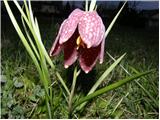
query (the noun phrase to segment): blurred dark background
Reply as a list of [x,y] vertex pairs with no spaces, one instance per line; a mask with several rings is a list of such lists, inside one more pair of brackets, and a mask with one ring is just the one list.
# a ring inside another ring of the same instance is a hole
[[[157,1],[128,1],[123,11],[118,20],[118,23],[124,25],[136,27],[158,27],[159,17],[159,2]],[[63,20],[77,7],[83,10],[85,9],[85,1],[32,1],[32,7],[35,15],[39,17],[44,17],[51,20],[57,18],[62,19],[58,22],[62,22],[60,21]],[[121,1],[98,1],[97,3],[98,7],[97,11],[104,21],[104,22],[109,23],[113,18],[123,4],[123,2]],[[6,14],[6,11],[3,2],[2,3],[2,9],[1,7],[2,13],[2,21],[3,23],[3,19]],[[17,16],[18,16],[19,13],[14,5],[13,1],[12,3],[11,1],[10,4],[12,7],[12,9]],[[23,4],[24,3],[20,1],[19,3]]]

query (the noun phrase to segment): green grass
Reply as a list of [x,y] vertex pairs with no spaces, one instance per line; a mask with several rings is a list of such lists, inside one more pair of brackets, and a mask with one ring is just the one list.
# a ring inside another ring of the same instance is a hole
[[[129,73],[133,74],[136,72],[131,68],[134,67],[138,72],[146,71],[152,69],[157,70],[152,74],[146,76],[137,80],[142,87],[141,87],[134,81],[127,84],[117,89],[102,95],[91,101],[89,103],[85,108],[83,112],[74,114],[73,118],[143,118],[149,118],[151,119],[158,118],[159,114],[158,109],[159,109],[158,100],[159,102],[158,91],[158,30],[126,27],[115,24],[108,37],[106,40],[106,52],[108,52],[115,58],[119,58],[122,54],[127,53],[126,57],[122,60],[121,64]],[[2,65],[2,74],[6,76],[6,82],[2,83],[1,100],[1,118],[46,118],[46,110],[44,96],[44,90],[39,80],[38,74],[34,65],[30,59],[9,20],[9,22],[2,24],[1,57],[2,59],[1,63]],[[87,93],[89,89],[104,71],[107,68],[114,62],[106,53],[104,63],[101,65],[98,63],[92,72],[86,75],[82,72],[77,80],[76,93],[75,97],[79,97],[79,94],[83,95]],[[51,47],[56,34],[58,29],[57,27],[58,25],[56,19],[52,20],[50,19],[38,18],[41,32],[45,45],[48,51]],[[59,93],[59,88],[57,84],[53,84],[54,88],[53,94],[55,98],[54,104],[56,104],[56,100],[58,101],[58,105],[54,114],[54,118],[67,118],[68,112],[67,104],[63,95]],[[68,86],[72,84],[73,67],[70,67],[67,71],[63,67],[63,54],[59,54],[61,55],[53,59],[54,64],[55,63],[58,70],[66,80]],[[129,76],[119,65],[106,79],[101,85],[100,87],[108,85],[115,82],[120,79],[124,78],[125,76]],[[52,80],[57,79],[52,72]],[[151,95],[154,99],[150,98]],[[148,94],[144,91],[146,90]]]

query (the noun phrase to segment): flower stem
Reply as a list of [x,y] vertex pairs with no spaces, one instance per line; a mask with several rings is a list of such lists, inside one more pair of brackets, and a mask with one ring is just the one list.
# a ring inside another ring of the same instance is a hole
[[46,96],[46,102],[48,113],[49,119],[52,119],[51,110],[50,106],[49,101]]
[[77,67],[75,67],[73,76],[73,80],[71,90],[71,94],[69,96],[69,100],[68,105],[69,113],[68,118],[71,118],[72,116],[72,109],[73,97],[76,83],[77,78],[80,73],[80,69],[77,73]]

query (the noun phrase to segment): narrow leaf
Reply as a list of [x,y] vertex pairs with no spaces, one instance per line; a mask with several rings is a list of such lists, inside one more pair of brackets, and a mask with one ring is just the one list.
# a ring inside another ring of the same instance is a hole
[[89,11],[93,11],[96,5],[96,0],[91,0],[90,7]]
[[22,24],[24,28],[25,32],[30,43],[38,59],[40,59],[38,52],[30,36],[24,21],[24,19],[21,15]]
[[[107,69],[106,70],[97,81],[93,86],[89,92],[88,95],[94,92],[98,87],[105,79],[109,74],[113,69],[114,71],[114,69],[123,58],[125,55],[124,53],[120,58],[119,58]],[[80,110],[87,104],[85,103],[84,103],[80,105],[78,109],[79,110]]]
[[[22,42],[26,49],[33,61],[39,73],[40,77],[41,80],[44,81],[43,76],[43,74],[39,65],[39,63],[36,57],[27,41],[18,24],[9,6],[7,0],[4,0],[4,3],[8,13],[13,25],[15,28],[15,29],[17,32]],[[45,87],[46,92],[47,90],[47,88]],[[16,6],[18,5],[17,3]],[[21,10],[22,12],[22,9]]]
[[[145,90],[144,91],[152,100],[155,104],[157,106],[158,106],[158,102],[156,100],[144,87],[136,80],[135,79],[135,83],[141,88],[143,89],[141,90]],[[128,70],[126,70],[120,63],[120,66],[127,74],[131,76],[131,75]],[[134,68],[131,66],[130,67],[132,70],[133,71],[137,74],[141,73],[139,72]],[[112,60],[116,61],[114,57],[112,57],[107,51],[107,53]],[[145,77],[144,76],[141,78],[147,81]]]
[[4,0],[4,3],[10,18],[12,23],[18,34],[21,40],[27,51],[31,57],[37,68],[40,73],[40,68],[37,60],[32,50],[29,45],[22,32],[13,14],[8,4],[7,0]]
[[114,69],[123,58],[125,55],[124,53],[120,58],[119,58],[106,70],[97,81],[91,89],[88,94],[90,94],[94,92],[103,81],[108,75],[113,69],[114,71]]
[[117,82],[105,87],[98,90],[93,93],[86,96],[87,97],[82,98],[74,105],[73,110],[79,105],[85,102],[98,96],[105,93],[115,89],[125,84],[130,81],[131,81],[140,77],[148,74],[154,71],[146,71],[148,72],[139,73],[141,74],[136,74],[132,76],[126,78],[122,80],[120,80]]
[[88,11],[88,0],[86,0],[85,5],[85,11]]
[[70,94],[69,90],[64,81],[58,72],[56,72],[56,74],[62,85],[65,89],[68,95],[70,96]]
[[127,2],[126,0],[125,2],[121,8],[118,12],[117,14],[112,21],[107,29],[105,33],[105,38],[106,38],[110,31],[117,19],[124,7]]
[[38,22],[36,18],[35,19],[35,24],[38,32],[37,36],[38,34],[39,42],[40,42],[42,51],[44,55],[50,66],[54,69],[55,67],[53,63],[46,50],[42,42],[39,28]]
[[[159,106],[158,102],[157,102],[155,98],[154,100],[154,98],[142,85],[137,81],[135,81],[138,86],[142,88],[144,92],[148,95],[155,104],[157,106]],[[131,69],[137,74],[139,74],[139,72],[134,68],[130,66]],[[146,80],[143,76],[142,79]]]
[[125,96],[123,96],[114,108],[111,114],[111,115],[114,114],[114,113],[120,105],[122,103],[123,99],[129,95],[129,92],[127,92]]
[[52,62],[52,61],[49,56],[42,42],[43,41],[38,41],[40,40],[39,38],[39,34],[37,34],[37,27],[38,29],[39,32],[39,28],[36,26],[38,26],[38,23],[34,22],[33,13],[31,7],[30,0],[29,1],[29,10],[26,3],[26,0],[24,2],[24,3],[28,17],[27,19],[27,17],[16,0],[13,0],[13,1],[21,14],[28,26],[35,40],[38,47],[38,48],[42,49],[38,51],[42,53],[43,53],[46,58],[46,59],[50,66],[54,69],[55,67],[53,63]]

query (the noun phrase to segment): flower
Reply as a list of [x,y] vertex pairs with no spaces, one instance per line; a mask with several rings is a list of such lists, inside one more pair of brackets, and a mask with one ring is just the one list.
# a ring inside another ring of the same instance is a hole
[[97,13],[96,11],[83,11],[79,9],[75,9],[69,16],[67,19],[65,19],[61,25],[57,36],[50,51],[50,56],[54,56],[60,53],[60,52],[63,48],[64,54],[64,67],[67,68],[71,65],[78,59],[81,67],[84,72],[86,73],[90,72],[95,65],[97,60],[99,59],[100,65],[103,61],[104,54],[105,36],[104,38],[105,31],[105,27],[101,18]]

